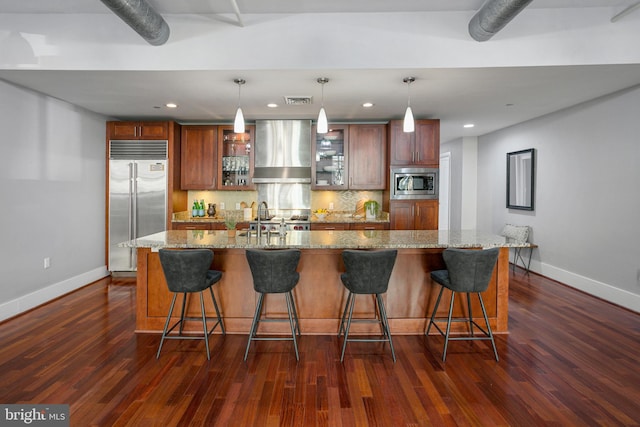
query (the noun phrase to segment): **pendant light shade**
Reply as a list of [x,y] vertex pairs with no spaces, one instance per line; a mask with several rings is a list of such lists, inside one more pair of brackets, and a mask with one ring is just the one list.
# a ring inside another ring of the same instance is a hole
[[408,103],[404,118],[403,125],[403,131],[408,133],[410,132],[414,132],[415,126],[413,114],[410,103],[410,84],[415,81],[415,77],[407,77],[403,79],[403,83],[407,83],[408,91]]
[[242,110],[240,106],[240,96],[241,86],[247,82],[242,79],[235,79],[234,81],[238,86],[238,106],[236,112],[234,123],[234,133],[245,133],[245,125],[244,116]]
[[416,131],[415,130],[415,126],[414,119],[411,107],[409,106],[408,106],[405,112],[405,114],[403,124],[403,131],[408,133]]
[[327,133],[328,131],[328,122],[326,114],[324,107],[323,106],[320,110],[318,117],[317,124],[317,133]]
[[324,108],[324,84],[330,81],[328,80],[330,79],[322,77],[324,78],[318,78],[316,81],[322,85],[322,95],[321,108],[318,116],[316,133],[328,133],[328,122],[325,109]]

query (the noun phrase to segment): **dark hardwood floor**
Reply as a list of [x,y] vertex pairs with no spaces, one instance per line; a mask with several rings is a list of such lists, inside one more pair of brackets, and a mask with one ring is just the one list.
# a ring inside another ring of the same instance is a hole
[[388,347],[375,343],[349,343],[344,365],[339,362],[339,342],[335,336],[303,336],[300,340],[300,362],[295,361],[291,342],[259,342],[252,347],[247,363],[242,362],[247,337],[242,335],[212,336],[212,360],[207,362],[202,341],[168,341],[159,360],[154,359],[160,336],[134,334],[135,285],[125,279],[104,279],[0,325],[0,403],[70,403],[71,426],[430,426],[640,426],[640,316],[537,275],[524,276],[519,269],[510,279],[510,334],[496,337],[500,359],[497,363],[487,342],[452,342],[444,365],[441,361],[442,337],[393,336],[398,363],[392,363]]

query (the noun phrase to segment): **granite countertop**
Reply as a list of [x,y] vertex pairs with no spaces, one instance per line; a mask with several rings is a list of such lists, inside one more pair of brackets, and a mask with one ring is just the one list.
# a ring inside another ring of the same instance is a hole
[[228,237],[226,230],[171,230],[150,235],[118,244],[122,247],[149,248],[156,250],[162,248],[218,248],[222,249],[271,248],[330,249],[437,248],[455,247],[460,248],[528,247],[528,244],[507,243],[504,237],[474,230],[452,231],[422,230],[369,230],[347,231],[289,231],[284,239],[275,235],[269,239],[264,235],[259,241],[255,235],[248,237],[246,232],[238,231],[235,237]]
[[[356,215],[351,212],[344,212],[336,211],[328,214],[324,219],[319,219],[314,213],[310,217],[310,222],[313,223],[389,223],[389,213],[383,211],[377,219],[365,219],[364,216]],[[183,212],[178,212],[173,215],[172,222],[182,223],[203,222],[224,223],[224,216],[207,217],[191,217],[188,211]],[[242,211],[232,211],[237,218],[242,218]],[[239,220],[239,222],[249,222],[253,220]]]

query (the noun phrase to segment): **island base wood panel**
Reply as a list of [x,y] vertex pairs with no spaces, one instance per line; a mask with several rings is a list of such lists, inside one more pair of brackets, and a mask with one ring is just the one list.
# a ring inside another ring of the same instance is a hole
[[[430,271],[444,268],[441,249],[398,249],[398,255],[387,293],[383,295],[392,334],[423,334],[441,286],[430,280]],[[344,269],[340,250],[328,249],[303,249],[299,265],[300,279],[294,293],[303,334],[337,334],[347,292],[339,278]],[[224,272],[221,281],[214,285],[214,290],[228,333],[248,334],[257,301],[244,249],[211,249],[215,252],[212,268]],[[148,248],[138,248],[136,332],[162,332],[172,295],[167,288],[157,252],[153,252]],[[482,294],[493,333],[508,333],[508,248],[501,248],[497,265],[487,291]],[[267,317],[284,318],[287,314],[284,295],[272,294],[265,296],[264,313]],[[354,318],[373,318],[374,301],[372,296],[357,295]],[[290,334],[289,324],[285,322],[264,322],[257,333]],[[374,323],[353,323],[351,334],[380,334],[379,326]],[[454,317],[467,317],[466,294],[457,294],[454,309]],[[447,317],[451,292],[445,290],[437,313],[437,317]],[[190,315],[199,316],[199,299],[196,294],[189,297],[187,310]],[[483,326],[482,312],[477,297],[472,296],[472,309],[474,320]],[[186,325],[186,331],[201,331],[201,322],[191,322]],[[452,332],[466,331],[467,323],[459,322],[452,325]],[[209,297],[205,295],[205,308],[211,317],[215,312]],[[177,307],[173,313],[180,313]],[[180,297],[177,304],[183,303]]]

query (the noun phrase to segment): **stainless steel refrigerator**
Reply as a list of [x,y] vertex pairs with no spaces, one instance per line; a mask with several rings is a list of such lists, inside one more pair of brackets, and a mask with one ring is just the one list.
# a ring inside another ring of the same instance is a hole
[[136,271],[136,249],[117,246],[119,243],[166,230],[167,184],[167,141],[110,141],[109,176],[109,222],[108,226],[109,242],[108,270],[113,271]]

